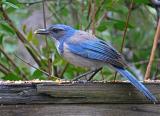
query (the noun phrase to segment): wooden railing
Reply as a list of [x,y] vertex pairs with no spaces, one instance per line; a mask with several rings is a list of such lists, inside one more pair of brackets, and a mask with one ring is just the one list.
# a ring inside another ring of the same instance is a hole
[[[0,116],[69,116],[113,116],[117,115],[122,116],[133,116],[138,115],[146,116],[144,115],[151,116],[160,116],[160,107],[159,103],[155,104],[151,102],[141,93],[134,88],[130,83],[124,82],[118,82],[114,83],[110,82],[105,83],[103,82],[86,82],[88,83],[81,82],[77,82],[73,83],[69,82],[58,83],[49,81],[47,82],[0,82]],[[159,101],[160,99],[160,83],[144,83],[147,88],[156,96]]]

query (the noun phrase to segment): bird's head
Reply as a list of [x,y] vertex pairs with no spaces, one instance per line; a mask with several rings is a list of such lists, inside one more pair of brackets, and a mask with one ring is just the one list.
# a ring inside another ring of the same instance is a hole
[[45,29],[39,29],[35,31],[36,34],[47,35],[48,35],[57,40],[59,40],[61,38],[65,38],[66,36],[66,38],[73,35],[73,34],[75,30],[75,29],[70,26],[62,24],[54,24],[56,25],[52,25],[48,27]]

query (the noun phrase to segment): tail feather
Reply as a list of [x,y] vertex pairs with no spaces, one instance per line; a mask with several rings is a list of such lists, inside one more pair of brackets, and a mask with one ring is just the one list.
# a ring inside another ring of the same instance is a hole
[[116,70],[117,71],[123,76],[127,78],[132,84],[133,85],[140,91],[150,100],[155,103],[156,101],[157,103],[157,100],[155,96],[140,82],[128,71],[127,70],[122,68],[114,67]]

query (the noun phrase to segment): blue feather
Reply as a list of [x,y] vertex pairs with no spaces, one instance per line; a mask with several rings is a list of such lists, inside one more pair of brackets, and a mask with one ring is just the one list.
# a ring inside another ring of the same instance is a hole
[[123,77],[126,77],[132,84],[133,85],[140,91],[148,98],[153,102],[157,102],[157,100],[155,96],[151,93],[150,92],[146,87],[133,76],[130,72],[125,69],[116,67],[114,67],[118,73],[119,72]]
[[111,64],[122,67],[125,66],[125,62],[123,60],[121,55],[110,45],[105,42],[102,41],[97,39],[93,39],[95,40],[88,40],[77,43],[73,43],[67,42],[67,44],[69,48],[69,50],[73,53],[86,58],[93,60],[101,61],[106,63]]

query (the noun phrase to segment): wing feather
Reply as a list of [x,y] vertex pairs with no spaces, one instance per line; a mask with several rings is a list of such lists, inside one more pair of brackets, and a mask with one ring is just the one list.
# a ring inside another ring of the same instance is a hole
[[97,39],[87,39],[89,40],[82,41],[78,43],[76,42],[77,43],[72,43],[68,42],[67,45],[68,45],[68,49],[75,54],[79,55],[83,57],[89,58],[89,59],[101,61],[106,63],[111,64],[118,67],[126,67],[126,64],[123,58],[119,52],[114,49],[111,45],[104,41]]

